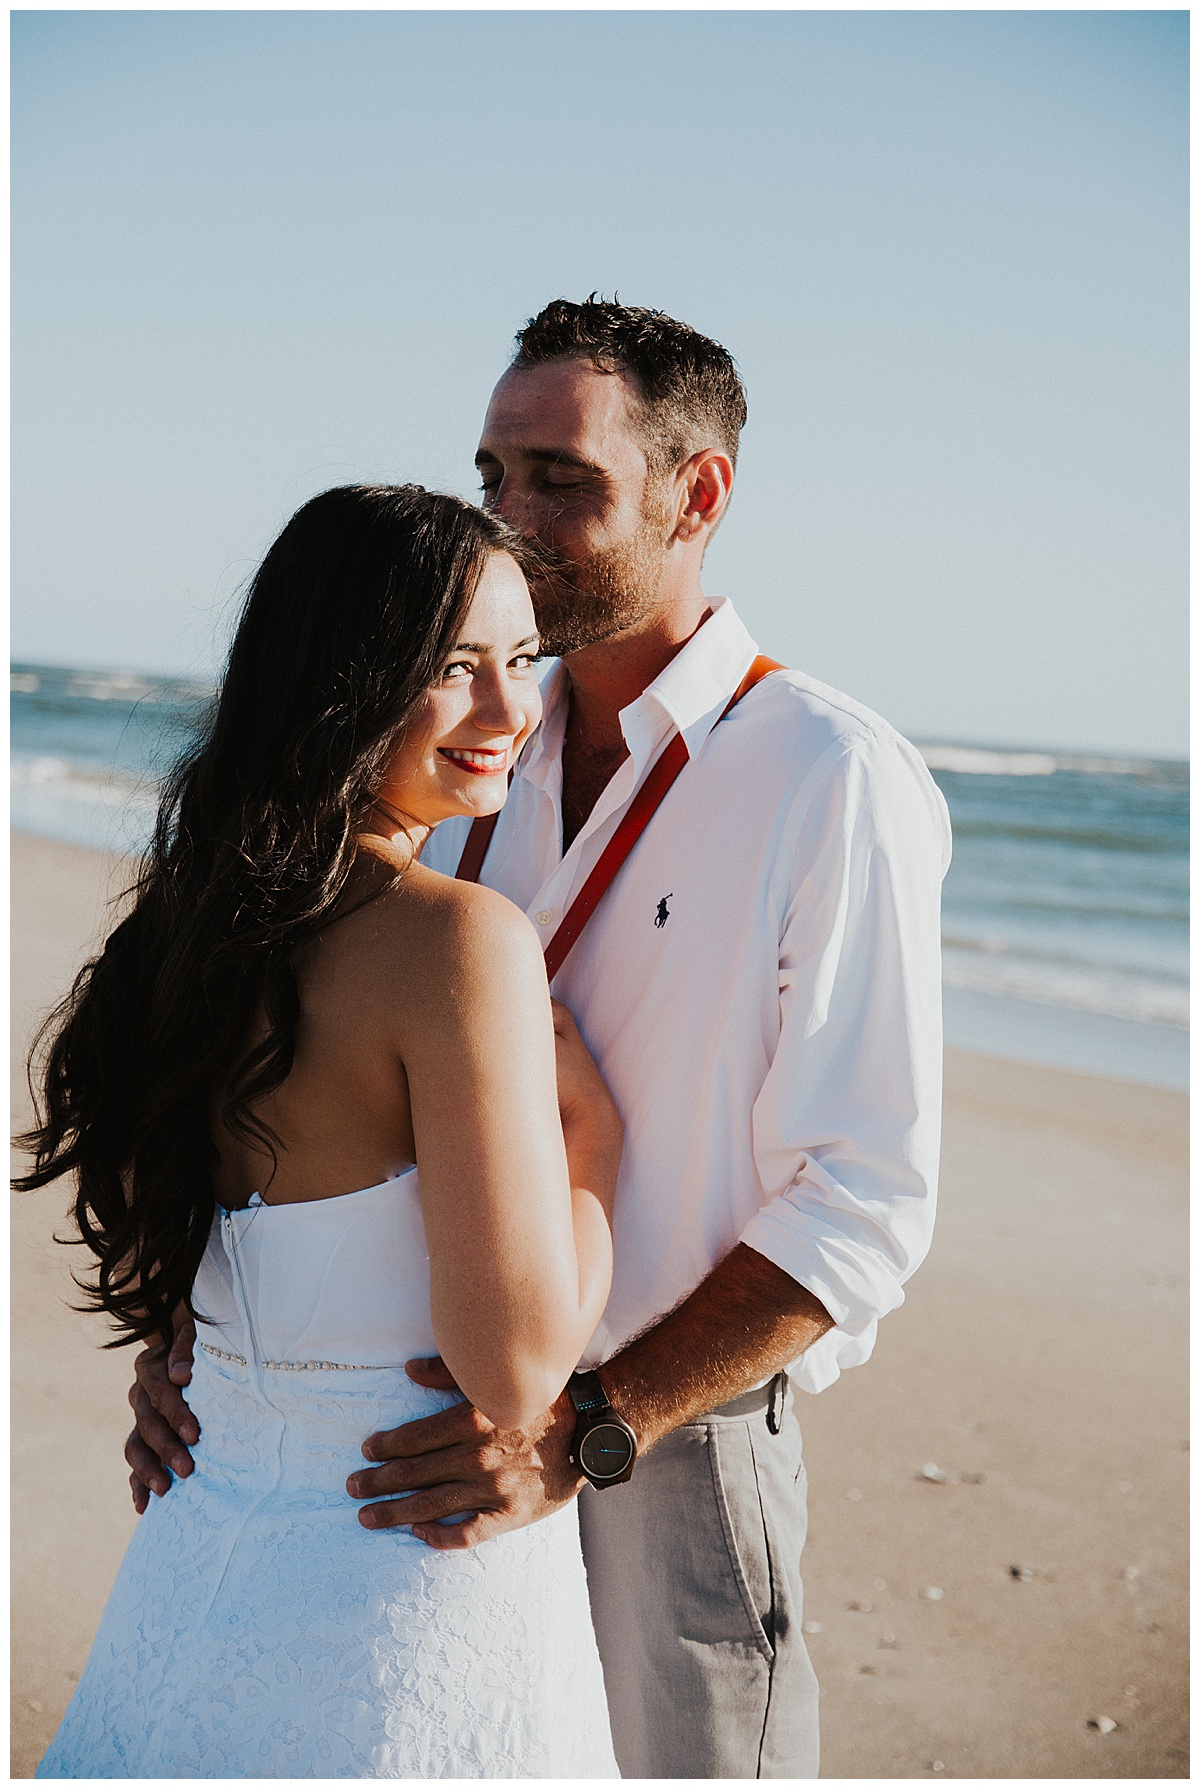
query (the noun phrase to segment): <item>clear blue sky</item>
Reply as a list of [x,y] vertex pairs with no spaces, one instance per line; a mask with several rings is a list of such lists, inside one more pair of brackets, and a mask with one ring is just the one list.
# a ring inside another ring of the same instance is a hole
[[916,737],[1186,752],[1187,13],[1179,12],[682,12],[26,12],[13,15],[14,656],[37,660],[202,671],[216,663],[239,585],[291,511],[318,488],[357,479],[414,479],[471,494],[478,423],[517,326],[549,297],[600,291],[671,311],[722,340],[740,361],[751,403],[733,509],[708,559],[708,588],[734,597],[764,648],[863,699]]

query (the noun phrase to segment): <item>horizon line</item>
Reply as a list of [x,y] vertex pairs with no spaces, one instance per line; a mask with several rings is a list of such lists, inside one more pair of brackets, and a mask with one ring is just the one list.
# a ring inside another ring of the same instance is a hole
[[[1028,740],[1003,742],[975,737],[931,735],[916,731],[902,735],[921,751],[926,749],[1034,759],[1088,759],[1190,766],[1190,752],[1158,752],[1108,745],[1057,745]],[[76,673],[86,676],[135,677],[152,684],[190,683],[216,690],[216,672],[152,669],[125,663],[15,657],[10,659],[10,674],[47,672]],[[1032,764],[1024,774],[1038,774]],[[954,765],[934,766],[953,771]],[[1043,774],[1054,767],[1046,764]]]

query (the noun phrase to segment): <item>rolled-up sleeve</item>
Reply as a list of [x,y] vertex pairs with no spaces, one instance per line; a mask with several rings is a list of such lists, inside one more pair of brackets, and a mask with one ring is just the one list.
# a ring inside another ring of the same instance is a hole
[[817,1392],[871,1354],[879,1318],[903,1302],[902,1286],[928,1251],[934,1218],[941,1119],[940,885],[949,861],[950,833],[945,803],[916,750],[890,731],[841,742],[810,772],[798,803],[795,849],[779,943],[779,1040],[753,1112],[753,1145],[760,1181],[770,1196],[740,1238],[818,1296],[836,1324],[791,1370],[795,1384]]

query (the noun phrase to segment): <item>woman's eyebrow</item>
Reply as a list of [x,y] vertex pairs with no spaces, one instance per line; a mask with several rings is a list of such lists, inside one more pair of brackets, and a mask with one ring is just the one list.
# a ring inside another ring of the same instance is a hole
[[[485,644],[462,641],[455,644],[450,650],[454,652],[472,652],[485,655],[491,648]],[[529,646],[536,646],[540,643],[538,634],[526,637],[508,649],[511,654]]]

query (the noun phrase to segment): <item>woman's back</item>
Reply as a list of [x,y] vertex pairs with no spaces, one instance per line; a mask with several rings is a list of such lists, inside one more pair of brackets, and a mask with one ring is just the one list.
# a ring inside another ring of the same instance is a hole
[[[276,1168],[258,1145],[214,1126],[220,1152],[216,1192],[225,1205],[240,1206],[256,1191],[270,1206],[323,1200],[384,1180],[415,1159],[421,1168],[422,1207],[431,1263],[431,1301],[437,1350],[470,1400],[502,1427],[517,1427],[549,1408],[576,1364],[602,1308],[611,1257],[604,1209],[589,1186],[603,1185],[610,1201],[620,1144],[619,1126],[597,1076],[591,1131],[569,1164],[560,1117],[551,1008],[539,942],[526,917],[495,892],[430,873],[377,840],[365,847],[346,894],[346,916],[325,929],[295,964],[299,1010],[293,1067],[277,1089],[256,1103],[255,1116],[275,1137]],[[567,1046],[585,1057],[575,1033]]]
[[[255,1114],[278,1140],[277,1159],[215,1122],[217,1196],[226,1207],[244,1206],[256,1191],[271,1205],[330,1198],[390,1179],[415,1161],[411,1100],[402,1050],[435,1043],[423,1035],[422,1019],[431,995],[431,975],[437,975],[451,948],[450,927],[457,912],[481,892],[470,885],[449,885],[445,879],[380,848],[356,866],[343,901],[345,915],[324,929],[295,962],[299,1011],[292,1068],[281,1085],[255,1104]],[[399,886],[386,886],[395,872],[403,873]],[[504,962],[492,963],[498,977],[506,974]]]

